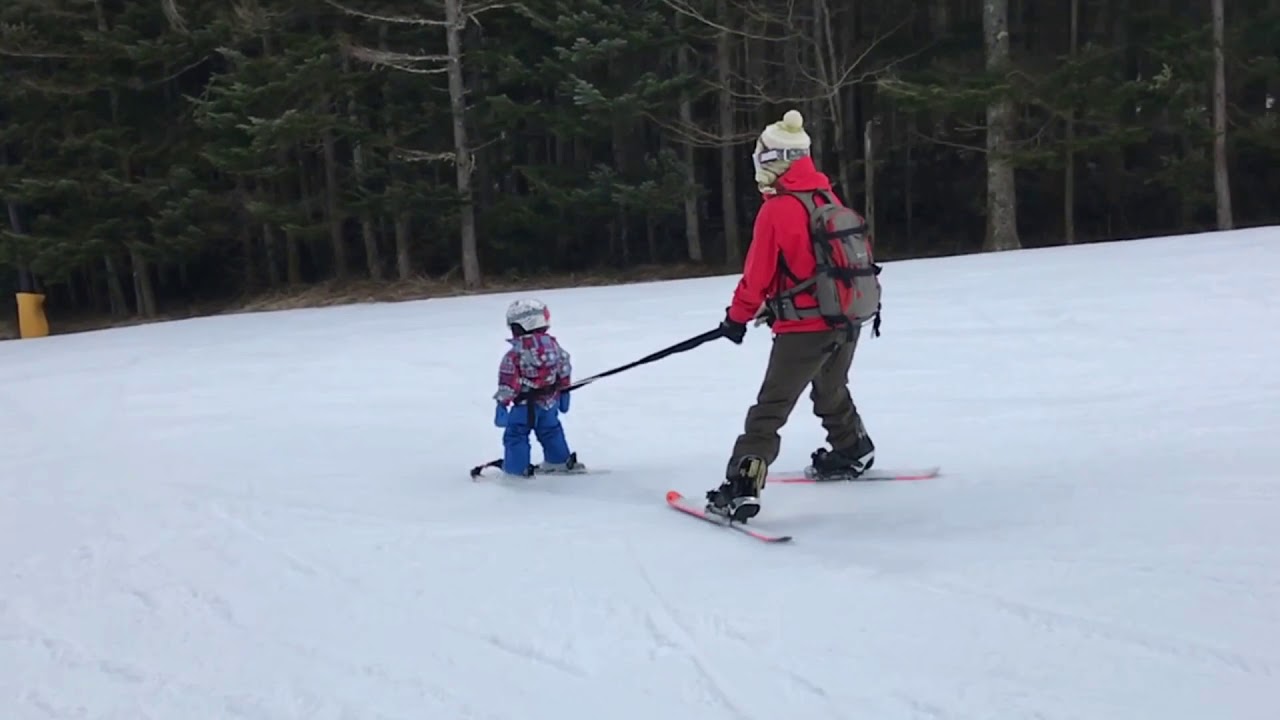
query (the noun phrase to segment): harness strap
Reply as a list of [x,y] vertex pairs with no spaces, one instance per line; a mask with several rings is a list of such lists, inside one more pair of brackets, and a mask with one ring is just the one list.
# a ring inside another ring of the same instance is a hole
[[[812,276],[802,280],[790,270],[782,253],[778,253],[778,275],[775,280],[773,296],[765,303],[775,318],[800,320],[821,317],[833,327],[844,327],[851,336],[857,323],[842,314],[833,316],[825,314],[820,307],[798,308],[794,299],[805,293],[817,299],[814,288],[820,277],[831,278],[852,289],[856,278],[879,276],[882,267],[874,263],[868,268],[839,268],[834,261],[830,240],[846,241],[866,231],[865,220],[856,227],[831,230],[819,215],[820,208],[840,205],[832,191],[821,189],[812,191],[785,191],[781,194],[791,195],[801,203],[811,221],[808,228],[817,268]],[[878,308],[873,318],[873,334],[879,335],[880,314]],[[792,287],[783,289],[783,276],[792,283]],[[822,198],[821,206],[815,201],[815,196]],[[813,238],[820,238],[824,242],[812,242]]]

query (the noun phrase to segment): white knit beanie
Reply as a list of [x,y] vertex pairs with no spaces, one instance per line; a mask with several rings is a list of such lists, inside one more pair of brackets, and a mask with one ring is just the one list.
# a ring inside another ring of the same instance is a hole
[[794,160],[808,155],[811,145],[811,139],[803,128],[803,117],[799,111],[793,109],[786,112],[781,121],[772,123],[763,130],[756,143],[753,158],[755,166],[755,178],[761,191],[765,193],[775,192],[772,187],[779,177],[787,171]]

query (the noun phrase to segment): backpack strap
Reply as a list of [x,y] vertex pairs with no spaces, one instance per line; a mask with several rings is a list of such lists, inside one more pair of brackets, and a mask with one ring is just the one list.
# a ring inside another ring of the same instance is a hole
[[[821,307],[797,308],[794,298],[805,293],[818,298],[819,283],[830,280],[849,288],[853,287],[857,277],[879,275],[879,265],[859,269],[836,266],[832,240],[845,244],[866,230],[865,218],[853,226],[830,230],[828,219],[842,210],[852,211],[838,201],[833,192],[825,188],[809,191],[782,191],[778,193],[792,196],[803,205],[808,219],[808,235],[816,266],[814,274],[803,280],[794,275],[779,252],[779,275],[785,275],[794,285],[789,289],[781,290],[781,276],[776,285],[780,289],[765,303],[776,319],[799,320],[821,317],[833,328],[843,327],[851,336],[856,330],[851,320],[843,315],[827,315]],[[877,312],[873,333],[879,334],[879,316]],[[821,196],[821,205],[817,202],[815,196]]]
[[[783,290],[780,276],[776,284],[777,291],[765,304],[776,319],[791,320],[805,319],[820,315],[817,308],[797,308],[794,299],[801,294],[813,294],[819,273],[805,279],[801,279],[793,273],[785,261],[784,255],[779,251],[778,258],[779,275],[784,275],[792,284],[791,288]],[[815,191],[780,190],[778,194],[791,196],[801,203],[809,219],[808,234],[812,248],[817,252],[819,248],[813,241],[813,219],[820,206],[814,202]],[[819,266],[830,263],[830,257],[814,257]],[[823,200],[831,202],[829,193]]]

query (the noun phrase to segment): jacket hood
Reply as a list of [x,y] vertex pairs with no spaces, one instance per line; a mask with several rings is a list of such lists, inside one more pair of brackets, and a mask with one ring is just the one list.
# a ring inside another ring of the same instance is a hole
[[775,184],[780,190],[791,191],[831,190],[830,178],[825,174],[817,170],[811,157],[803,157],[792,162],[790,166],[784,174],[780,176]]

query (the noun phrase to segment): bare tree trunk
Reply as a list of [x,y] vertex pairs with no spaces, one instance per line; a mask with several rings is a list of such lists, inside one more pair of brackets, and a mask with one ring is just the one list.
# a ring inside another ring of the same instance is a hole
[[[407,280],[412,277],[413,271],[410,246],[411,240],[411,215],[408,210],[398,206],[393,209],[394,219],[393,227],[397,275],[400,280]],[[383,85],[381,91],[383,106],[383,121],[387,131],[387,139],[391,149],[395,147],[399,139],[392,111],[394,104],[391,89],[391,84],[388,79]],[[383,156],[383,161],[388,163],[387,173],[389,189],[403,182],[401,175],[387,157]],[[388,52],[388,25],[383,23],[378,26],[378,47],[383,52]]]
[[[1006,98],[997,98],[988,105],[986,114],[987,128],[987,229],[984,249],[988,251],[1016,250],[1021,247],[1017,229],[1016,194],[1014,167],[1008,155],[1014,120],[1013,102]],[[1008,0],[983,0],[983,25],[986,49],[986,65],[989,71],[1004,72],[1010,64],[1008,21]]]
[[[634,142],[634,126],[631,119],[622,114],[615,114],[611,121],[612,135],[613,168],[622,179],[632,177],[631,154],[627,151]],[[629,267],[631,255],[632,219],[635,208],[626,202],[615,202],[615,221],[618,232],[619,242],[611,259],[619,267]]]
[[[360,220],[367,272],[372,280],[379,280],[383,278],[381,257],[378,245],[378,238],[372,213],[367,208],[360,211]],[[365,190],[366,174],[366,156],[362,141],[356,140],[352,148],[352,162],[356,183],[361,190]],[[347,100],[347,112],[349,121],[355,126],[359,126],[360,116],[355,94],[349,92]],[[349,57],[343,56],[342,67],[344,73],[350,72]]]
[[[699,200],[699,190],[697,178],[695,146],[690,140],[683,143],[682,152],[685,169],[685,190],[684,197],[685,231],[688,256],[691,262],[700,263],[704,260],[700,233]],[[685,127],[693,127],[692,102],[687,92],[681,96],[678,110],[681,123]],[[678,73],[683,77],[688,75],[690,67],[690,48],[683,43],[677,50]],[[676,13],[677,32],[682,32],[684,23],[683,13]]]
[[455,150],[455,163],[457,187],[460,206],[459,211],[463,276],[465,289],[477,289],[482,281],[478,255],[477,238],[471,180],[473,165],[466,128],[466,106],[462,64],[462,45],[461,36],[466,20],[461,7],[462,0],[444,0],[448,64],[447,71]]
[[[1269,79],[1266,86],[1266,95],[1264,99],[1264,112],[1273,116],[1280,112],[1280,74],[1273,73]],[[1280,16],[1280,0],[1270,0],[1269,7],[1274,16]]]
[[904,210],[905,222],[905,246],[908,252],[914,248],[914,188],[913,184],[914,166],[912,158],[913,150],[913,138],[916,127],[917,119],[914,114],[907,114],[908,127],[905,134]]
[[[19,210],[16,202],[9,198],[6,203],[11,229],[15,235],[19,235],[24,234],[20,221]],[[1,148],[0,152],[4,152]]]
[[[378,238],[371,212],[363,211],[360,218],[362,232],[363,246],[365,251],[367,270],[372,280],[383,280],[382,261],[378,245]],[[356,154],[357,159],[363,154],[358,148]],[[362,161],[358,159],[355,161],[358,166],[362,166]]]
[[[16,289],[18,293],[36,292],[37,280],[20,253],[13,261],[17,271],[17,284]],[[5,202],[9,221],[12,232],[16,235],[25,235],[18,203],[11,198],[6,198]],[[8,167],[9,162],[6,148],[0,143],[0,168]],[[68,288],[72,291],[74,304],[74,282],[68,284]]]
[[394,226],[398,277],[402,280],[408,280],[412,275],[413,271],[410,252],[410,237],[411,225],[408,211],[399,211],[396,216]]
[[257,289],[258,277],[254,239],[251,228],[251,219],[247,206],[248,190],[244,177],[238,176],[235,179],[235,188],[234,195],[236,208],[238,231],[238,237],[242,250],[244,262],[243,275],[243,280],[245,291]]
[[254,240],[251,228],[245,217],[239,224],[237,232],[244,259],[244,263],[242,280],[246,291],[251,291],[257,288],[257,276],[254,248]]
[[136,244],[129,244],[129,251],[135,295],[135,302],[138,314],[149,319],[156,317],[157,313],[157,306],[154,288],[150,272],[150,264],[139,250]]
[[268,222],[262,222],[262,233],[265,250],[269,285],[274,288],[278,286],[284,282],[279,264],[278,252],[279,244],[273,226]]
[[[1075,108],[1068,108],[1064,131],[1065,153],[1063,209],[1064,231],[1064,243],[1075,244],[1076,234],[1074,218],[1075,206]],[[1070,0],[1069,45],[1069,55],[1073,63],[1078,53],[1079,0]]]
[[[721,138],[720,154],[721,188],[726,263],[732,266],[739,264],[743,258],[738,217],[736,190],[735,148],[731,143],[736,131],[731,83],[732,39],[728,29],[721,29],[717,38],[717,67],[719,130]],[[729,5],[727,0],[717,0],[717,18],[722,22],[729,22]]]
[[103,255],[106,282],[111,313],[115,317],[123,317],[128,311],[126,299],[115,261],[110,252]]
[[[149,264],[139,250],[136,239],[124,243],[128,251],[131,264],[136,314],[149,319],[155,317],[157,310],[154,289],[150,275]],[[119,160],[120,182],[127,184],[132,184],[132,164],[127,150],[122,148],[117,150],[120,154]],[[109,25],[102,0],[94,0],[97,31],[104,33],[109,32]],[[108,95],[112,125],[119,128],[119,95],[115,89],[109,89]],[[110,255],[107,258],[109,276],[113,277],[123,297],[123,290],[115,273]]]
[[874,181],[875,173],[874,156],[875,144],[874,119],[866,122],[864,132],[865,180],[865,199],[864,214],[869,230],[868,235],[875,236],[875,185]]
[[[136,313],[146,319],[155,318],[158,311],[150,263],[140,248],[142,241],[135,239],[125,243],[129,254],[135,297],[135,305]],[[122,149],[120,161],[121,178],[123,183],[132,183],[132,161],[126,150]],[[112,114],[114,123],[117,98],[115,92],[111,90]]]
[[824,38],[826,34],[822,14],[822,0],[812,0],[810,17],[812,44],[806,43],[800,49],[800,63],[809,70],[808,75],[817,77],[813,91],[801,93],[808,96],[798,109],[803,113],[805,129],[812,139],[811,156],[817,168],[827,168],[828,145],[825,141],[825,116],[829,111],[829,107],[825,107],[821,93],[831,91],[829,77],[826,70]]
[[[1113,79],[1122,82],[1137,72],[1137,67],[1133,64],[1132,35],[1130,27],[1134,13],[1134,0],[1108,0],[1094,11],[1094,35],[1104,40],[1119,59],[1119,68]],[[1103,151],[1101,161],[1101,173],[1104,197],[1103,226],[1100,230],[1109,236],[1129,232],[1129,215],[1126,211],[1126,184],[1129,167],[1128,154],[1124,145],[1119,145]],[[1127,101],[1122,104],[1116,121],[1123,123],[1137,122],[1135,102]]]
[[[829,116],[831,125],[832,154],[824,157],[819,167],[825,167],[825,157],[834,157],[836,180],[840,189],[839,192],[848,201],[852,190],[849,170],[850,153],[846,152],[846,137],[848,134],[848,123],[845,117],[845,96],[849,84],[841,77],[845,62],[843,55],[846,46],[836,42],[842,30],[850,42],[856,41],[856,23],[848,21],[843,28],[836,29],[827,0],[813,0],[814,23],[815,22],[815,56],[818,75],[822,82],[821,92],[826,95],[825,115]],[[854,13],[846,13],[845,18],[853,17]]]
[[334,277],[339,280],[346,280],[348,273],[348,268],[345,250],[343,227],[345,216],[340,207],[337,183],[337,164],[334,134],[331,130],[326,129],[322,134],[325,183],[325,194],[332,253],[334,257]]
[[932,0],[929,6],[929,19],[932,36],[936,39],[942,39],[948,34],[950,25],[949,0]]
[[[35,280],[27,263],[23,261],[22,252],[13,260],[17,270],[17,292],[34,292]],[[18,203],[9,196],[5,201],[9,221],[12,232],[16,235],[24,235]],[[9,164],[9,159],[6,147],[0,142],[0,168],[7,168]],[[70,283],[68,287],[74,287],[74,283]]]
[[1214,141],[1214,180],[1217,203],[1217,225],[1219,230],[1229,230],[1233,228],[1233,217],[1228,166],[1226,137],[1227,127],[1224,38],[1225,32],[1224,0],[1211,0],[1214,54],[1213,109]]
[[[301,253],[301,245],[298,237],[299,232],[286,226],[283,230],[285,240],[287,281],[289,285],[298,285],[302,283]],[[298,191],[297,202],[299,207],[306,209],[308,221],[312,216],[312,206],[311,193],[307,179],[307,170],[304,157],[301,151],[296,150],[299,173],[298,178]],[[279,153],[282,168],[288,160],[286,151],[281,149]],[[282,180],[278,196],[280,200],[286,198],[286,192]]]
[[661,262],[658,240],[657,227],[657,221],[652,213],[646,213],[645,221],[646,239],[646,244],[650,263],[657,264]]
[[[268,221],[262,221],[262,235],[266,254],[269,282],[272,288],[285,284],[293,285],[301,282],[300,256],[296,238],[291,231],[283,230],[283,244],[285,264],[283,271],[280,265],[281,242],[272,223]],[[262,200],[269,203],[273,201],[277,203],[284,200],[286,195],[285,182],[282,178],[276,182],[258,181],[258,189]],[[264,32],[262,38],[262,54],[267,57],[274,57],[274,47],[273,36],[268,32]],[[289,151],[283,147],[278,147],[276,151],[276,163],[279,168],[285,168],[289,163]],[[306,207],[306,189],[300,178],[298,200],[302,207]]]

